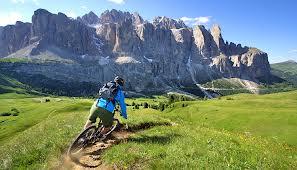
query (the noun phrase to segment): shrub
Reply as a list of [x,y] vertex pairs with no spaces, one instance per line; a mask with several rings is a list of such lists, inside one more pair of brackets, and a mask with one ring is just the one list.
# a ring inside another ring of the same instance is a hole
[[148,108],[149,106],[147,102],[144,102],[143,104],[144,108]]
[[227,98],[225,99],[227,100],[235,100],[233,98],[229,97]]
[[15,114],[21,113],[20,112],[18,109],[14,108],[11,109],[12,114],[16,113]]
[[137,103],[135,106],[135,109],[139,109],[139,105]]
[[151,104],[150,107],[151,108],[157,110],[159,109],[158,105]]
[[175,97],[174,96],[176,95],[171,94],[173,95],[169,95],[169,103],[173,103],[175,101]]
[[18,116],[20,114],[16,113],[12,113],[12,116]]
[[165,109],[165,104],[163,103],[159,103],[159,107],[160,111],[164,111]]
[[188,96],[177,94],[169,94],[168,97],[168,103],[170,104],[175,102],[184,101],[193,101],[194,99]]
[[0,116],[10,116],[12,114],[8,112],[4,112],[0,114]]

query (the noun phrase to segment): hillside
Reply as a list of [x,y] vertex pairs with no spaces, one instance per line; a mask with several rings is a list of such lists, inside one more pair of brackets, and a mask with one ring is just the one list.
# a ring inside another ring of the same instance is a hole
[[3,73],[4,72],[0,72],[0,94],[7,93],[11,93],[28,94],[37,94],[41,95],[42,93],[39,92],[34,90],[29,86],[25,84],[24,84],[18,80],[8,75]]
[[297,63],[294,61],[291,60],[289,61],[279,63],[271,64],[272,71],[271,69],[272,74],[273,74],[281,78],[285,79],[285,80],[294,84],[297,85]]
[[[129,119],[126,121],[121,119],[122,123],[127,123],[129,127],[136,130],[127,139],[99,154],[106,166],[111,166],[123,169],[190,169],[199,167],[210,169],[226,168],[241,169],[294,169],[297,165],[297,138],[296,134],[297,122],[296,112],[297,108],[297,91],[264,95],[240,94],[221,98],[214,100],[186,101],[173,103],[164,111],[141,107],[137,109],[133,106],[128,106]],[[22,96],[15,94],[1,94],[0,99],[0,112],[9,112],[13,107],[19,110],[18,116],[1,116],[0,143],[0,169],[14,169],[18,168],[39,169],[52,169],[63,168],[63,162],[64,154],[69,144],[82,128],[88,115],[88,110],[92,103],[92,99],[67,98],[63,97],[53,98]],[[129,99],[125,102],[131,105],[147,102],[151,105],[167,101],[164,97],[153,98]]]

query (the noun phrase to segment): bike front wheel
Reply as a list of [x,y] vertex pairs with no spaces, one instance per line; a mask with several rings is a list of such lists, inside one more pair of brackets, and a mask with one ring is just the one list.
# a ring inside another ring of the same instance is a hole
[[68,156],[72,157],[74,155],[79,153],[86,147],[90,144],[94,134],[96,133],[97,129],[97,127],[95,126],[90,126],[80,133],[73,143],[71,145],[68,150]]

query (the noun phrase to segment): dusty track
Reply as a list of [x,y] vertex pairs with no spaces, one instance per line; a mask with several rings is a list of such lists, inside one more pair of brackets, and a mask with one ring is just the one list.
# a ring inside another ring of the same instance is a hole
[[106,149],[107,149],[112,146],[123,142],[126,142],[128,138],[136,132],[145,130],[155,126],[172,126],[172,124],[170,123],[157,123],[147,122],[149,123],[144,123],[137,126],[127,128],[123,128],[120,130],[112,133],[110,137],[104,142],[98,142],[95,144],[85,149],[82,154],[78,155],[76,155],[77,160],[74,161],[65,154],[63,156],[61,162],[61,164],[57,167],[54,169],[66,170],[70,169],[72,170],[93,169],[108,169],[106,170],[120,169],[115,166],[106,165],[102,162],[101,157],[101,153]]
[[112,146],[121,142],[124,142],[129,136],[133,134],[132,132],[122,130],[118,132],[113,132],[113,133],[109,139],[104,142],[98,142],[95,144],[85,149],[83,154],[77,155],[76,156],[77,160],[75,161],[71,160],[66,154],[63,157],[61,165],[56,169],[69,169],[73,170],[90,169],[118,169],[117,167],[113,167],[105,165],[101,160],[101,153],[106,149]]

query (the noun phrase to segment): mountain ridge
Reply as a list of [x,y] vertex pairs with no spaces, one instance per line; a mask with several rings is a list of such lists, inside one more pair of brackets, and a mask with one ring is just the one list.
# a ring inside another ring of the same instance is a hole
[[282,62],[278,63],[275,63],[271,64],[272,71],[271,69],[272,74],[277,76],[287,81],[288,82],[293,83],[296,87],[297,83],[297,62],[293,60],[289,60],[287,61]]
[[[145,21],[139,14],[112,10],[108,10],[102,13],[99,18],[93,11],[76,19],[68,18],[64,13],[53,14],[44,9],[37,9],[32,17],[32,23],[26,24],[20,22],[11,26],[5,26],[0,34],[0,47],[5,50],[0,51],[0,56],[7,57],[36,58],[44,62],[40,64],[28,67],[24,65],[11,67],[7,65],[2,66],[9,70],[27,75],[35,75],[40,74],[46,77],[63,81],[75,80],[81,82],[97,82],[102,83],[111,79],[115,75],[120,75],[127,79],[128,89],[132,91],[141,92],[158,90],[163,91],[171,89],[179,89],[223,77],[228,78],[236,77],[256,82],[270,82],[270,67],[267,54],[255,48],[244,47],[240,44],[224,41],[219,25],[214,25],[209,31],[202,25],[191,28],[186,26],[183,22],[165,17],[157,17],[151,22]],[[72,61],[73,63],[67,66],[68,70],[54,66],[44,67],[47,57],[51,60]],[[75,73],[81,73],[81,77],[74,76]],[[14,34],[19,36],[8,36]]]

